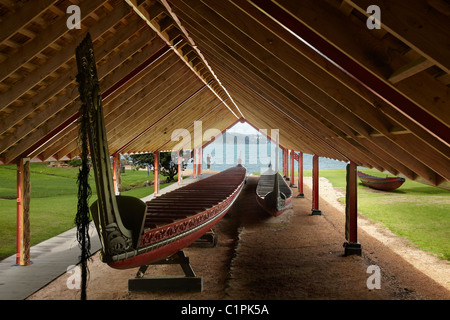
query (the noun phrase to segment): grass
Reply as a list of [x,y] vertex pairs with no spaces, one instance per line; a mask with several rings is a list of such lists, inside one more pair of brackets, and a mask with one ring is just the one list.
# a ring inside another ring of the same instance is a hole
[[[34,245],[70,229],[75,226],[74,221],[77,204],[77,182],[78,168],[68,167],[49,167],[43,163],[32,163],[30,167],[31,175],[31,200],[30,204],[31,216],[31,245]],[[16,166],[0,166],[0,200],[0,221],[0,261],[16,252]],[[121,194],[142,198],[154,192],[154,186],[142,187],[142,183],[147,180],[154,181],[154,172],[126,170],[122,175],[122,187],[126,190]],[[90,184],[93,191],[91,202],[96,200],[95,189],[95,183],[92,178]],[[161,189],[171,184],[161,184]],[[159,179],[166,179],[162,175]]]
[[[377,191],[358,183],[358,211],[373,221],[379,222],[395,234],[408,239],[411,244],[421,249],[435,254],[441,259],[450,261],[450,191],[408,180],[398,189],[390,192]],[[338,169],[334,170],[322,170],[319,175],[326,178],[336,187],[345,192],[346,179],[345,170]],[[375,170],[362,169],[363,172],[376,176],[385,177],[386,175]],[[311,171],[305,172],[305,176],[311,176]],[[345,204],[345,197],[338,199]]]
[[[383,225],[397,235],[408,239],[409,243],[425,251],[433,253],[443,260],[450,261],[450,191],[408,180],[398,189],[390,192],[384,192],[375,190],[358,183],[358,211],[364,216]],[[338,188],[345,193],[346,183],[346,170],[342,169],[320,170],[320,176],[329,180],[334,187]],[[376,170],[366,169],[359,170],[375,176],[385,177],[387,175]],[[312,170],[304,170],[304,177],[312,177]],[[340,201],[345,203],[345,197],[341,197]],[[294,172],[296,178],[298,173]]]
[[[450,191],[407,180],[400,189],[390,192],[380,192],[358,184],[358,208],[360,213],[374,221],[379,222],[396,234],[409,240],[411,244],[425,251],[432,252],[442,259],[450,261]],[[77,187],[76,182],[78,169],[65,167],[57,168],[34,162],[31,166],[31,240],[33,245],[63,232],[73,227],[77,201]],[[0,218],[0,260],[15,253],[16,225],[16,166],[0,166],[0,200]],[[122,194],[141,198],[153,193],[154,187],[142,187],[142,183],[147,180],[153,181],[153,172],[127,170],[122,175],[122,186],[125,190]],[[319,176],[327,178],[336,187],[345,191],[345,170],[337,169],[335,170],[322,170]],[[385,175],[374,170],[365,169],[361,171],[374,175],[383,176]],[[304,176],[311,176],[311,170],[305,170]],[[95,193],[95,183],[91,180],[91,186]],[[345,203],[345,197],[339,200]],[[91,202],[96,198],[94,193]],[[169,186],[165,184],[160,187]]]

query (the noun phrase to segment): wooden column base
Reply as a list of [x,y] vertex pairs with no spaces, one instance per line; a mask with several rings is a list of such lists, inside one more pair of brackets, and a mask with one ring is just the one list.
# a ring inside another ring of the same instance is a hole
[[344,245],[345,251],[344,255],[347,256],[352,255],[356,255],[361,256],[362,254],[362,248],[360,243],[359,242],[353,243],[355,242],[345,242]]

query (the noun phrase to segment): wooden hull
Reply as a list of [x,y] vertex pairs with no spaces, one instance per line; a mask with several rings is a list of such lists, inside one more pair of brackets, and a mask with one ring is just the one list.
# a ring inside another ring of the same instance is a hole
[[264,198],[257,196],[256,198],[258,203],[263,210],[272,216],[277,217],[283,213],[291,207],[292,196],[286,199],[285,205],[281,209],[277,210],[272,210],[268,208]]
[[269,169],[261,175],[256,191],[256,198],[257,202],[264,211],[273,216],[276,217],[280,215],[290,208],[292,204],[292,197],[293,193],[289,186],[279,173],[277,173],[278,177],[279,192],[282,193],[281,198],[277,197],[277,203],[273,203],[273,197],[268,202],[267,195],[274,190],[275,173],[273,170]]
[[193,243],[215,225],[228,211],[240,193],[245,183],[246,170],[242,165],[224,171],[213,176],[180,188],[156,198],[146,204],[148,209],[144,232],[141,238],[139,249],[111,257],[106,261],[109,266],[118,269],[132,268],[150,264],[159,261],[172,255]]
[[405,182],[405,178],[395,177],[388,177],[384,178],[380,177],[376,177],[368,175],[359,171],[358,172],[358,176],[361,182],[365,185],[371,188],[379,190],[388,191],[394,190],[398,188]]

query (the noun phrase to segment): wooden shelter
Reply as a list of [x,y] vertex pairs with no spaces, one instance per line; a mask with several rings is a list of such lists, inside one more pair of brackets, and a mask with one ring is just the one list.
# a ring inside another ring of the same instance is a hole
[[[77,143],[79,99],[75,78],[76,74],[75,49],[88,31],[92,36],[97,60],[109,146],[112,154],[151,152],[173,149],[180,141],[171,137],[175,128],[194,136],[194,121],[202,121],[203,131],[214,128],[221,132],[237,121],[246,121],[258,128],[278,128],[281,145],[286,148],[380,170],[448,189],[450,177],[450,6],[447,0],[304,0],[300,1],[280,0],[60,0],[22,1],[0,0],[0,164],[19,164],[29,158],[31,162],[70,159],[80,154]],[[374,28],[374,14],[368,9],[372,4],[379,7],[381,25]],[[79,28],[71,28],[77,12],[68,10],[72,4],[81,12]],[[193,138],[185,149],[194,149]]]

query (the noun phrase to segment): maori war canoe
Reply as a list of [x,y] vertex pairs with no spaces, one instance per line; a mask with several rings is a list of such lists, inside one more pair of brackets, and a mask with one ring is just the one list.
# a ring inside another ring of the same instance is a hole
[[387,191],[391,191],[396,189],[400,187],[405,181],[405,179],[400,177],[387,177],[385,178],[381,177],[377,177],[366,174],[360,171],[358,171],[358,176],[361,182],[365,185],[371,188],[379,190]]
[[290,187],[279,173],[271,169],[271,165],[270,168],[261,174],[256,190],[256,198],[258,203],[263,210],[269,214],[275,217],[280,215],[292,206],[292,199],[293,193]]
[[148,265],[168,257],[188,246],[212,228],[226,213],[237,198],[245,183],[246,169],[241,164],[210,177],[188,185],[154,199],[147,204],[137,198],[126,196],[116,196],[114,191],[107,138],[103,114],[102,101],[91,38],[88,34],[76,50],[76,57],[78,70],[77,79],[81,103],[81,121],[89,124],[81,126],[87,131],[87,137],[97,191],[97,200],[91,205],[90,210],[102,245],[101,260],[113,268],[124,269]]

